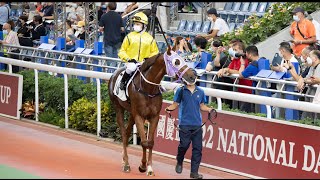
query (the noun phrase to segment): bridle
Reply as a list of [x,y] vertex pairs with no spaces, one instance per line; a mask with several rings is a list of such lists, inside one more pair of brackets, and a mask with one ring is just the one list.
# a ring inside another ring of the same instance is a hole
[[[171,56],[167,55],[167,52],[164,53],[164,59],[166,67],[166,71],[167,75],[172,76],[178,75],[178,80],[176,81],[181,81],[182,78],[183,80],[183,75],[190,69],[188,66],[180,56],[176,53],[172,51],[171,52]],[[165,90],[161,86],[161,84],[158,84],[148,80],[147,79],[143,74],[140,69],[139,67],[137,70],[140,74],[140,86],[138,89],[134,82],[133,83],[135,89],[139,92],[151,98],[155,97],[162,94]],[[141,89],[141,85],[142,79],[147,83],[151,85],[158,86],[159,88],[159,93],[155,94],[149,94],[144,91]],[[179,60],[179,65],[175,65],[171,62],[174,60]],[[155,61],[159,58],[161,54],[160,54],[156,57]],[[185,68],[181,73],[181,70],[184,66]]]

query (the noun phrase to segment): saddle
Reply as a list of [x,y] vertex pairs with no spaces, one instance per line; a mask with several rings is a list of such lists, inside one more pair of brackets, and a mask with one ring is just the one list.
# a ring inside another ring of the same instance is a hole
[[126,83],[126,87],[125,90],[121,90],[120,87],[121,80],[124,73],[125,69],[121,72],[117,78],[113,91],[113,92],[117,97],[123,101],[127,101],[129,99],[128,88],[133,79],[133,78],[138,71],[138,67],[135,72],[131,75],[129,79]]

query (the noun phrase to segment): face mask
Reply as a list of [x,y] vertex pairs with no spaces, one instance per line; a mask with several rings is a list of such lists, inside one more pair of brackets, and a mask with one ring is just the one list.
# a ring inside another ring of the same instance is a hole
[[309,57],[307,57],[306,61],[308,65],[311,65],[312,63],[312,59]]
[[183,78],[182,78],[184,82],[188,85],[194,85],[196,83],[197,79],[197,76],[194,81],[194,82],[191,83],[187,81]]
[[208,19],[209,21],[213,21],[213,18],[212,17],[208,17]]
[[235,55],[235,50],[234,52],[233,48],[229,48],[228,52],[230,56],[234,57]]
[[8,31],[6,30],[1,31],[3,32],[3,35],[7,35],[8,33]]
[[297,22],[301,20],[300,19],[298,16],[294,15],[293,16],[293,20]]
[[71,5],[75,8],[77,8],[79,6],[76,4]]
[[138,25],[134,25],[133,29],[135,30],[133,31],[140,32],[142,31],[142,27]]

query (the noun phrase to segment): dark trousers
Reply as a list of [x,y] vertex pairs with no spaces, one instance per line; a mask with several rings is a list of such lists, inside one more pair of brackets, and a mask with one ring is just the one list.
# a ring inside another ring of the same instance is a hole
[[[179,126],[180,130],[179,131],[180,143],[178,147],[178,153],[176,158],[178,164],[182,164],[183,163],[184,157],[189,147],[191,142],[192,142],[192,149],[191,168],[191,172],[194,173],[198,173],[198,171],[202,156],[202,127],[200,130],[200,126],[186,126],[183,125]],[[194,131],[198,130],[197,132]]]

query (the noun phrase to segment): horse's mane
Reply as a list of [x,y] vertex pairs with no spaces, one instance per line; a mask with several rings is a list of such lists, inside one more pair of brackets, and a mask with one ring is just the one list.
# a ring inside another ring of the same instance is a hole
[[141,65],[140,70],[142,72],[144,72],[150,68],[156,61],[161,54],[160,52],[159,54],[151,57],[147,59],[145,59],[144,63]]

